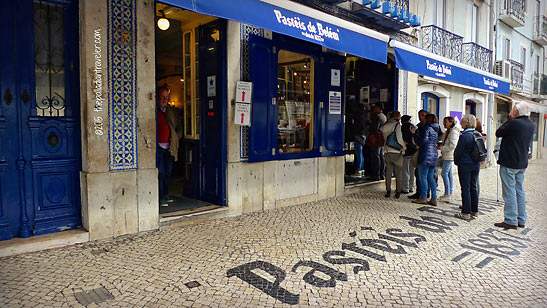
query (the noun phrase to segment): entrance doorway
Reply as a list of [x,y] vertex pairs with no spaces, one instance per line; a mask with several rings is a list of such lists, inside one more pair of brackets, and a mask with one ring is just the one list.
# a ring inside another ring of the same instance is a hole
[[366,139],[355,137],[359,134],[358,129],[366,135],[370,133],[370,122],[373,106],[382,105],[384,115],[399,108],[397,104],[397,71],[393,58],[389,56],[386,64],[351,56],[346,56],[346,91],[344,151],[345,155],[345,185],[351,185],[374,181],[384,177],[384,166],[382,154],[376,153],[377,148],[366,146]]
[[178,161],[174,162],[172,175],[167,193],[173,201],[164,206],[160,206],[160,216],[165,217],[213,207],[226,205],[225,188],[226,138],[225,93],[225,46],[226,24],[223,20],[159,3],[156,5],[157,20],[165,16],[169,23],[169,28],[165,30],[156,29],[156,74],[157,86],[169,88],[170,99],[169,104],[175,108],[179,115],[177,125],[182,126],[182,133],[179,144]]
[[2,45],[0,55],[0,240],[16,237],[26,237],[74,228],[81,226],[79,174],[81,166],[78,57],[78,1],[42,1],[22,0],[18,1],[3,1],[0,7],[0,39]]
[[435,114],[439,119],[440,100],[438,96],[434,94],[426,92],[425,92],[421,95],[422,104],[424,111],[425,109],[428,113]]

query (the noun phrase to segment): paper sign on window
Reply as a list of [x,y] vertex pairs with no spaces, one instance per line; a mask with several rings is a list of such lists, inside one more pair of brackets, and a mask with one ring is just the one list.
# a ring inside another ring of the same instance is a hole
[[342,105],[341,103],[342,101],[341,92],[337,91],[329,91],[329,114],[341,114]]

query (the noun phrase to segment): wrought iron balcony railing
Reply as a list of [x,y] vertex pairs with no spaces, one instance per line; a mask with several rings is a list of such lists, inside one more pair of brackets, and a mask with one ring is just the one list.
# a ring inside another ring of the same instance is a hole
[[401,9],[401,8],[408,12],[409,10],[409,0],[392,0],[390,1],[395,3],[394,4],[398,6],[399,9]]
[[520,63],[513,60],[509,60],[511,64],[511,86],[517,89],[523,90],[523,74],[524,68],[523,64]]
[[515,17],[524,23],[525,19],[525,2],[523,2],[527,0],[503,0],[503,5],[501,10],[501,14],[504,15],[511,15]]
[[545,16],[536,16],[535,18],[534,31],[534,36],[539,38],[540,37],[547,39],[547,17]]
[[461,62],[462,58],[462,51],[463,37],[457,35],[434,25],[422,27],[421,36],[421,48],[438,55],[443,56],[456,61]]
[[462,44],[463,48],[463,63],[488,72],[491,72],[492,66],[492,56],[493,52],[492,51],[477,44],[472,42]]
[[417,47],[419,47],[418,44],[418,39],[416,36],[400,31],[399,32],[393,33],[389,36],[394,39],[401,42]]
[[542,74],[541,78],[540,91],[540,95],[547,95],[547,75],[543,74]]
[[540,80],[538,75],[537,74],[533,74],[532,78],[533,86],[533,94],[535,95],[539,95],[540,93]]

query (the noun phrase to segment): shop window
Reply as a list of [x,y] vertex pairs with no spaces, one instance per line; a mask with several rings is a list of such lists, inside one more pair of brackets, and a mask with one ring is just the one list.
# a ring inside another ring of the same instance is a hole
[[531,112],[530,116],[530,120],[532,121],[534,125],[533,140],[531,141],[536,142],[538,141],[538,136],[539,118],[539,113]]
[[433,94],[429,93],[422,93],[422,97],[421,95],[422,101],[423,109],[430,113],[435,114],[438,118],[439,114],[439,97]]
[[277,125],[277,145],[279,153],[305,152],[311,150],[313,146],[312,130],[313,124],[313,59],[308,56],[284,50],[281,50],[278,55],[278,88],[277,92],[278,100]]
[[183,61],[184,65],[183,70],[184,94],[184,105],[183,109],[184,117],[184,137],[187,139],[199,139],[199,118],[200,116],[199,109],[199,43],[197,33],[197,28],[183,32]]

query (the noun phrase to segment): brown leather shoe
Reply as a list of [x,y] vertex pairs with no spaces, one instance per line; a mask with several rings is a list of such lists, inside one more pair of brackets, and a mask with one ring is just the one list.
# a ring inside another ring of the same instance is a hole
[[494,226],[506,229],[516,229],[519,227],[515,225],[511,225],[504,222],[500,222],[502,223],[495,223]]
[[474,217],[478,217],[479,213],[480,212],[471,212],[471,216]]
[[426,203],[432,206],[437,206],[437,200],[435,199],[431,199]]
[[423,204],[428,204],[427,199],[420,197],[418,199],[412,200],[412,203]]
[[521,228],[525,228],[525,225],[523,224],[518,224],[518,227]]

